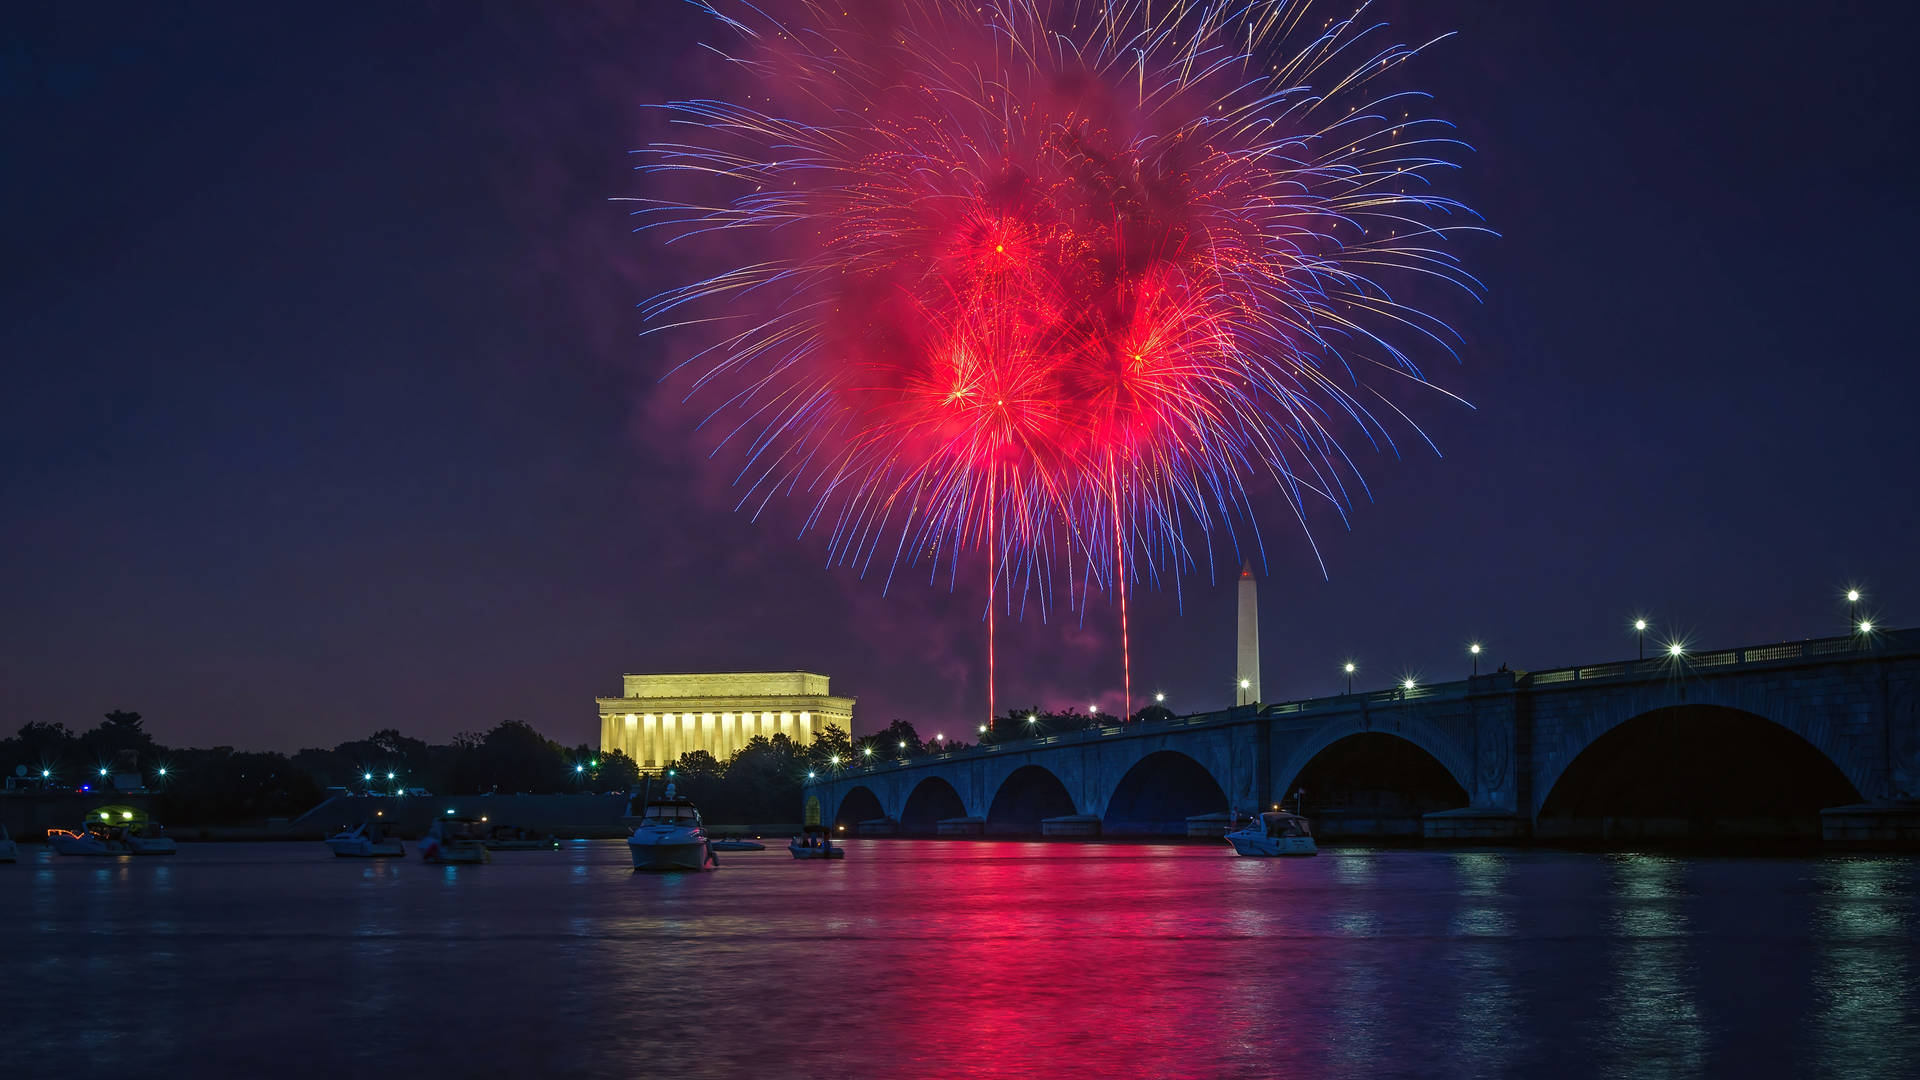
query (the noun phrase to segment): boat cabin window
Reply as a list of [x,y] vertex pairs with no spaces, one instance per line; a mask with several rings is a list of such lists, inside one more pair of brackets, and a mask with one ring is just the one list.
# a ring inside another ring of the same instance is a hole
[[646,807],[645,820],[664,822],[698,822],[698,813],[692,805],[670,805],[656,804]]
[[1307,837],[1311,835],[1305,819],[1289,814],[1270,814],[1263,815],[1263,821],[1266,827],[1266,834],[1270,837],[1282,838]]

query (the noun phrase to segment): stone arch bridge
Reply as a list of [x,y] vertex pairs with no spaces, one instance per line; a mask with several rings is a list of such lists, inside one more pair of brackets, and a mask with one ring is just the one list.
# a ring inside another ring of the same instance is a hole
[[[1920,630],[1906,630],[1527,672],[1500,672],[1445,684],[1352,694],[1027,738],[1006,738],[961,750],[851,767],[806,784],[807,814],[867,834],[1000,832],[1057,835],[1217,834],[1224,815],[1267,809],[1345,762],[1405,757],[1413,766],[1385,768],[1369,806],[1322,806],[1308,789],[1307,813],[1345,821],[1357,832],[1398,832],[1460,840],[1605,833],[1616,816],[1660,817],[1678,812],[1646,807],[1699,788],[1711,801],[1741,802],[1742,792],[1713,785],[1739,773],[1750,756],[1780,755],[1780,791],[1822,803],[1814,810],[1828,840],[1912,841],[1920,837]],[[1393,788],[1410,776],[1436,793],[1423,802]]]

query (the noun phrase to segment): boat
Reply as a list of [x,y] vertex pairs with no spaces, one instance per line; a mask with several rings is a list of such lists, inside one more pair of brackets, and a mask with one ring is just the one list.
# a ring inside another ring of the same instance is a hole
[[86,822],[76,830],[52,829],[47,830],[47,842],[56,854],[78,856],[114,856],[131,855],[131,850],[116,834],[117,830],[98,822]]
[[151,820],[145,812],[131,806],[109,805],[89,812],[85,821],[76,830],[52,829],[47,832],[48,843],[57,854],[84,856],[118,856],[127,855],[160,856],[177,854],[177,846],[174,840],[166,835],[160,824]]
[[639,820],[628,840],[634,870],[673,871],[699,871],[715,868],[717,861],[697,810],[690,800],[678,796],[675,784],[669,783],[662,798],[645,798]]
[[724,838],[710,841],[710,847],[715,851],[752,851],[765,850],[766,844],[741,838]]
[[1318,854],[1307,817],[1282,810],[1263,813],[1243,827],[1227,833],[1226,838],[1238,854],[1244,856],[1309,856]]
[[336,857],[358,858],[401,857],[406,853],[400,836],[388,831],[381,822],[364,822],[358,825],[327,838],[325,842]]
[[11,863],[16,861],[18,851],[17,844],[13,841],[4,825],[0,825],[0,863]]
[[503,825],[496,825],[491,828],[482,839],[483,846],[489,850],[547,850],[558,849],[561,845],[559,839],[552,834],[540,834],[526,828]]
[[789,849],[795,859],[844,859],[845,849],[834,845],[829,831],[824,825],[808,825],[803,827],[803,834],[790,840]]
[[424,861],[445,864],[472,864],[490,861],[490,854],[482,841],[478,826],[482,823],[477,819],[449,817],[437,818],[419,842],[419,850]]

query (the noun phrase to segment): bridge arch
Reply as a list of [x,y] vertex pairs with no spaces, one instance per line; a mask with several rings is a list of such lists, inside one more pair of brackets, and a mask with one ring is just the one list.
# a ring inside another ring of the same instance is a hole
[[1437,763],[1457,786],[1471,796],[1473,792],[1473,779],[1469,749],[1441,730],[1423,721],[1403,716],[1359,713],[1319,727],[1299,745],[1275,774],[1274,797],[1288,797],[1298,788],[1301,775],[1308,765],[1337,743],[1360,735],[1384,735],[1409,743]]
[[1412,740],[1397,732],[1361,731],[1338,738],[1324,746],[1300,768],[1287,787],[1274,791],[1276,801],[1285,800],[1304,790],[1302,804],[1322,836],[1419,838],[1425,834],[1424,814],[1466,807],[1470,801],[1469,793],[1439,759]]
[[1820,809],[1862,801],[1862,786],[1833,754],[1790,726],[1748,709],[1708,702],[1658,706],[1609,725],[1564,760],[1541,795],[1535,823],[1536,834],[1547,839],[1645,838],[1662,839],[1820,837]]
[[968,816],[965,802],[957,789],[945,778],[939,775],[925,775],[915,784],[905,801],[899,820],[901,831],[932,834],[937,831],[937,823],[943,819]]
[[1009,772],[995,790],[985,817],[985,832],[993,833],[1039,835],[1043,819],[1076,814],[1076,808],[1065,783],[1049,769],[1035,764],[1025,764]]
[[1536,706],[1531,806],[1525,808],[1536,820],[1550,795],[1574,760],[1612,730],[1643,717],[1681,707],[1719,707],[1766,721],[1803,739],[1837,768],[1856,792],[1863,795],[1879,791],[1880,746],[1872,740],[1845,737],[1840,730],[1854,715],[1844,704],[1813,703],[1806,689],[1762,679],[1677,679],[1660,685],[1648,684],[1612,695],[1571,715],[1545,701]]
[[1103,834],[1130,834],[1186,835],[1186,817],[1229,811],[1228,795],[1214,773],[1197,759],[1178,750],[1160,749],[1144,754],[1120,776],[1106,800],[1101,825]]
[[884,807],[878,795],[866,785],[856,784],[840,792],[833,814],[833,824],[846,826],[849,832],[854,830],[860,822],[886,817]]

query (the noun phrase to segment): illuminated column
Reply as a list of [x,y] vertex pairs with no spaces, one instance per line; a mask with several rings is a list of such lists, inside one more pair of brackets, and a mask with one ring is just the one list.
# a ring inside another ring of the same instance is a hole
[[810,743],[813,737],[812,720],[810,712],[803,711],[799,713],[799,726],[802,736],[803,744]]
[[642,721],[641,752],[640,765],[647,766],[657,754],[658,734],[658,720],[655,714],[644,714]]
[[705,711],[702,715],[700,738],[700,748],[706,750],[712,755],[718,747],[718,731],[716,714]]

